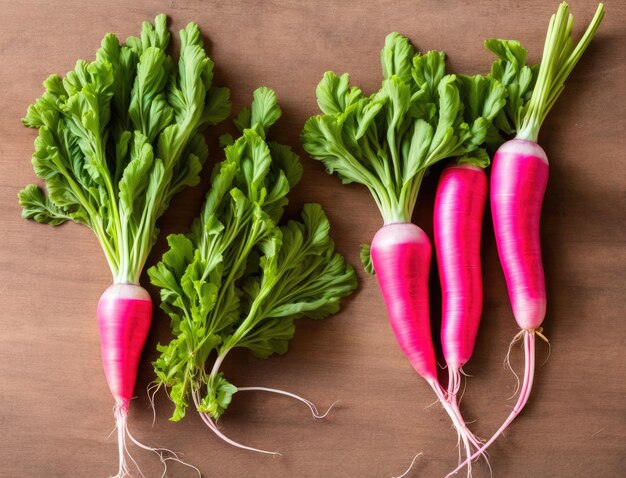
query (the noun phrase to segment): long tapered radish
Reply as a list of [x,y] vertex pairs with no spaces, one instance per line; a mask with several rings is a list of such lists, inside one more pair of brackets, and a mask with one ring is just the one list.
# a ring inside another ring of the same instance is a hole
[[435,198],[434,215],[434,233],[436,253],[442,291],[442,315],[441,338],[443,351],[450,378],[449,394],[455,396],[460,384],[460,370],[472,355],[482,312],[482,286],[480,250],[482,223],[487,191],[487,178],[483,168],[466,163],[460,163],[445,168],[440,177]]
[[30,106],[23,125],[39,130],[32,162],[36,175],[47,183],[48,194],[32,183],[18,194],[23,217],[56,226],[70,220],[89,227],[97,237],[112,273],[114,284],[102,294],[98,307],[102,357],[107,380],[115,401],[114,413],[118,431],[119,477],[130,475],[127,458],[137,465],[128,452],[127,442],[158,454],[164,466],[177,457],[172,451],[144,446],[130,434],[127,426],[129,405],[133,395],[140,355],[151,321],[152,303],[147,292],[138,285],[146,261],[158,235],[156,223],[177,192],[200,181],[199,174],[209,154],[203,134],[206,127],[224,120],[230,109],[229,90],[213,86],[213,62],[206,54],[198,25],[190,22],[180,33],[179,57],[177,62],[167,53],[170,37],[166,16],[161,13],[153,22],[143,22],[141,34],[122,43],[111,32],[105,36],[93,62],[78,60],[75,69],[62,78],[53,73],[44,83],[45,93]]
[[372,261],[387,309],[390,322],[399,345],[415,370],[430,383],[437,381],[437,366],[431,334],[429,305],[428,284],[431,256],[431,247],[429,239],[422,229],[410,222],[383,226],[374,236],[371,246]]
[[[462,368],[472,355],[482,312],[482,284],[480,254],[480,247],[483,215],[487,192],[487,178],[483,168],[469,163],[460,163],[446,167],[440,177],[435,197],[434,216],[434,233],[437,261],[442,293],[442,312],[441,341],[449,378],[446,398],[453,412],[460,417],[458,394],[460,388]],[[481,444],[476,440],[474,444],[479,448]],[[468,468],[468,475],[471,474],[471,464]]]
[[489,447],[507,428],[520,413],[528,401],[534,379],[535,357],[535,343],[537,334],[544,339],[541,327],[545,317],[547,303],[544,271],[542,263],[539,228],[542,203],[548,180],[549,170],[547,157],[543,149],[536,143],[541,125],[547,114],[563,90],[565,81],[589,44],[604,16],[604,6],[599,4],[595,14],[579,43],[575,46],[571,36],[573,18],[566,3],[562,3],[555,15],[551,17],[537,80],[528,104],[523,106],[525,113],[517,127],[518,132],[516,138],[504,143],[497,151],[493,161],[490,189],[491,207],[497,247],[505,278],[514,317],[521,330],[513,341],[523,338],[525,361],[525,370],[517,402],[504,422],[489,440],[473,455],[447,476],[451,476]]
[[490,197],[496,242],[515,319],[521,329],[531,331],[540,327],[544,319],[546,310],[546,297],[545,280],[541,254],[539,227],[542,203],[548,180],[549,168],[546,154],[538,144],[530,141],[515,139],[501,145],[494,157],[491,178],[491,192]]
[[437,366],[431,331],[428,286],[431,256],[432,254],[430,240],[424,231],[413,223],[393,223],[384,226],[375,234],[371,246],[371,258],[388,313],[390,323],[399,346],[413,367],[430,385],[452,421],[463,445],[467,456],[471,456],[472,446],[479,447],[480,444],[467,428],[459,413],[448,403],[446,395],[437,378]]

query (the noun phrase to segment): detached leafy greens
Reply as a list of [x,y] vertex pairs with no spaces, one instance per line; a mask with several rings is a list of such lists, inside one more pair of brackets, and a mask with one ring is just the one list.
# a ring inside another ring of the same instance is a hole
[[233,348],[246,348],[259,358],[285,353],[295,330],[294,321],[301,317],[322,319],[338,311],[341,298],[350,294],[356,287],[355,272],[335,250],[329,234],[329,222],[318,204],[305,204],[299,221],[291,221],[279,226],[289,191],[300,179],[302,171],[298,156],[288,147],[266,139],[267,130],[282,115],[274,92],[266,87],[255,90],[251,108],[242,110],[234,121],[242,135],[235,141],[229,135],[221,139],[225,147],[225,160],[215,166],[210,189],[200,215],[187,235],[169,235],[168,241],[170,248],[159,263],[148,271],[152,283],[160,289],[163,309],[170,317],[174,337],[170,343],[158,346],[161,356],[153,363],[157,375],[156,386],[165,386],[176,408],[171,420],[180,421],[192,401],[209,427],[229,443],[246,448],[221,435],[214,423],[227,408],[237,388],[225,379],[219,367]]
[[158,233],[155,223],[167,208],[172,196],[186,187],[196,185],[208,152],[202,133],[206,127],[223,121],[230,112],[229,89],[212,86],[213,62],[205,53],[198,26],[193,22],[180,32],[181,47],[178,65],[166,51],[170,39],[165,15],[158,15],[154,24],[144,22],[140,37],[129,37],[123,46],[113,33],[105,36],[93,62],[79,61],[64,79],[52,74],[44,83],[45,92],[28,110],[23,122],[26,126],[40,129],[32,162],[36,175],[47,182],[47,196],[37,185],[29,185],[18,194],[24,217],[55,226],[69,220],[88,226],[94,231],[103,249],[116,283],[138,284],[141,272]]

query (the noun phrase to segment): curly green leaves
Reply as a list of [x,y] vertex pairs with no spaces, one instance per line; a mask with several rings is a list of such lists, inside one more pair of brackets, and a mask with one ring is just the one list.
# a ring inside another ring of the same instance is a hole
[[155,223],[168,206],[172,196],[184,188],[198,183],[200,171],[209,153],[201,133],[205,127],[223,121],[231,110],[228,89],[211,86],[213,63],[206,55],[197,25],[189,24],[181,33],[181,53],[177,69],[167,51],[170,36],[164,15],[158,15],[154,25],[144,21],[140,37],[129,37],[123,46],[112,33],[105,36],[93,62],[79,61],[63,80],[54,74],[44,82],[45,92],[29,109],[23,121],[26,126],[40,129],[33,158],[35,173],[47,183],[48,196],[32,184],[19,195],[24,217],[56,224],[72,219],[93,229],[102,246],[116,281],[136,283],[158,232]]
[[[236,390],[223,376],[219,369],[223,358],[234,348],[247,348],[256,356],[262,358],[285,353],[295,330],[294,320],[301,317],[323,318],[337,311],[340,299],[357,287],[354,271],[334,249],[326,216],[319,205],[304,205],[301,222],[292,221],[281,227],[277,225],[286,204],[288,191],[299,181],[302,171],[299,159],[289,147],[266,140],[267,129],[281,116],[274,92],[266,87],[255,91],[251,108],[241,111],[234,121],[242,133],[238,139],[224,138],[226,159],[215,167],[211,181],[211,187],[201,213],[194,223],[190,234],[168,236],[169,249],[159,263],[148,271],[152,283],[160,288],[162,307],[170,316],[174,338],[167,346],[159,346],[161,356],[154,363],[158,383],[165,384],[176,407],[172,420],[178,420],[184,416],[190,393],[205,393],[197,409],[217,419],[224,411]],[[207,374],[206,363],[213,350],[218,356]]]
[[[312,117],[306,123],[301,137],[305,150],[314,158],[322,161],[330,173],[336,173],[344,183],[355,182],[367,186],[380,209],[385,223],[410,221],[423,175],[426,169],[444,158],[458,156],[473,151],[484,142],[491,122],[503,105],[504,88],[483,77],[458,81],[454,75],[447,75],[445,69],[445,56],[442,52],[432,51],[422,55],[416,52],[405,37],[393,32],[387,37],[381,56],[384,79],[380,90],[369,97],[364,97],[359,89],[349,85],[347,73],[340,77],[328,71],[317,88],[318,103],[323,114]],[[471,90],[474,97],[466,109],[465,90]]]
[[514,134],[521,126],[533,89],[536,78],[537,68],[526,65],[526,51],[517,41],[509,40],[490,39],[485,41],[485,47],[497,56],[497,60],[492,64],[490,76],[506,88],[507,93],[505,105],[495,118],[493,124],[506,135]]

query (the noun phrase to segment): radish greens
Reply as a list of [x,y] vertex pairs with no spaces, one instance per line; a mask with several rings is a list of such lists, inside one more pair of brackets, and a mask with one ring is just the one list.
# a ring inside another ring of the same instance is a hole
[[206,201],[189,234],[169,235],[168,241],[170,248],[159,263],[148,271],[152,283],[160,288],[163,310],[170,316],[173,336],[170,344],[157,346],[162,355],[154,362],[157,386],[165,386],[175,406],[172,421],[183,418],[192,398],[205,421],[219,418],[228,406],[237,388],[227,381],[221,371],[221,364],[229,352],[236,348],[246,348],[259,358],[285,353],[295,330],[294,321],[301,317],[322,319],[338,311],[341,298],[351,293],[357,285],[354,271],[335,250],[329,234],[329,222],[318,204],[305,204],[299,221],[290,221],[278,227],[289,191],[300,179],[302,171],[298,156],[288,147],[266,139],[267,129],[282,115],[274,92],[266,87],[255,90],[251,108],[242,110],[234,122],[242,134],[236,141],[228,136],[222,138],[226,159],[215,166]]

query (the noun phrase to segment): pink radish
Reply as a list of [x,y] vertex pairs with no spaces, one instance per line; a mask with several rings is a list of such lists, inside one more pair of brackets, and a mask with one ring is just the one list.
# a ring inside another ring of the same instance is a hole
[[161,13],[153,23],[144,21],[140,37],[129,37],[123,45],[114,34],[106,34],[93,62],[78,60],[75,69],[62,78],[53,74],[44,83],[45,93],[28,108],[23,124],[39,130],[32,162],[36,175],[47,183],[48,194],[32,183],[18,194],[23,217],[56,226],[71,220],[90,228],[98,239],[114,278],[114,284],[104,292],[98,306],[102,357],[107,380],[115,401],[114,411],[118,434],[119,467],[117,477],[129,476],[128,458],[136,465],[126,446],[127,439],[144,449],[158,453],[163,465],[178,458],[172,451],[143,446],[127,431],[128,409],[133,395],[140,356],[151,323],[152,303],[149,295],[139,284],[143,268],[158,235],[156,223],[177,192],[200,181],[199,174],[209,154],[202,134],[207,126],[218,123],[228,116],[230,108],[229,90],[212,86],[213,62],[206,54],[198,25],[190,22],[180,33],[179,58],[177,63],[167,52],[170,38],[166,16]]
[[590,42],[604,15],[603,5],[599,4],[597,11],[581,40],[575,48],[571,35],[573,20],[566,3],[562,3],[550,22],[538,78],[516,138],[505,143],[499,148],[494,158],[491,179],[491,206],[497,247],[504,274],[515,319],[521,329],[512,342],[523,339],[525,358],[524,377],[516,405],[499,429],[476,453],[447,476],[451,476],[482,453],[493,443],[522,411],[528,400],[533,384],[535,360],[535,335],[544,338],[541,327],[545,317],[547,300],[541,254],[539,228],[541,208],[548,179],[548,161],[544,150],[536,143],[541,124],[563,89],[565,80]]
[[441,338],[443,351],[449,374],[448,396],[453,407],[457,407],[457,394],[460,388],[462,368],[470,358],[473,352],[482,311],[482,284],[480,254],[480,249],[483,215],[487,192],[487,178],[483,168],[468,163],[452,164],[445,168],[440,177],[436,194],[434,212],[434,233],[439,273],[442,291],[442,315]]
[[[122,478],[131,474],[125,458],[129,454],[126,445],[126,436],[140,448],[157,453],[165,467],[164,474],[167,468],[166,460],[173,460],[195,469],[200,474],[198,469],[178,459],[178,455],[169,449],[149,447],[141,443],[130,434],[127,423],[130,402],[134,395],[139,359],[149,331],[152,318],[152,301],[148,292],[139,285],[116,283],[107,288],[100,298],[97,309],[98,322],[101,341],[101,353],[104,370],[108,385],[115,400],[114,410],[118,439],[119,463],[117,477]],[[170,455],[166,457],[162,456],[165,452]]]
[[431,332],[428,287],[431,256],[431,245],[428,237],[424,231],[413,223],[393,223],[384,226],[375,234],[371,246],[371,258],[387,309],[390,323],[398,344],[417,373],[429,383],[451,419],[464,446],[467,456],[471,456],[471,445],[479,448],[480,444],[465,425],[459,411],[448,402],[446,395],[437,378],[437,366]]
[[[431,332],[428,293],[428,276],[430,271],[431,245],[425,233],[411,221],[421,183],[428,168],[439,161],[475,151],[485,140],[491,121],[504,104],[505,90],[487,82],[469,80],[469,88],[475,87],[474,106],[480,110],[488,110],[493,115],[488,117],[480,112],[469,120],[464,117],[464,105],[459,88],[465,88],[454,75],[445,75],[445,54],[433,50],[423,55],[415,51],[408,39],[396,33],[387,36],[381,55],[384,79],[380,91],[365,97],[359,88],[349,85],[348,74],[338,76],[328,71],[316,89],[318,103],[323,114],[309,118],[302,134],[303,147],[315,159],[322,161],[329,172],[337,174],[344,183],[354,182],[366,186],[372,195],[383,217],[384,225],[376,234],[371,245],[362,248],[361,256],[367,270],[376,273],[396,339],[415,370],[428,382],[451,419],[468,456],[472,446],[478,448],[480,444],[466,427],[458,411],[448,402],[446,393],[437,380],[437,366]],[[489,97],[489,106],[485,108],[481,100]]]
[[437,367],[431,333],[429,307],[428,284],[431,256],[431,247],[429,239],[422,229],[411,223],[399,223],[383,226],[374,236],[371,246],[371,255],[373,264],[388,312],[390,322],[399,345],[415,370],[431,384],[437,383]]
[[[461,382],[461,370],[470,358],[473,352],[482,311],[482,284],[480,254],[480,247],[483,215],[487,192],[487,179],[483,168],[466,162],[445,167],[440,177],[435,198],[434,215],[434,233],[438,267],[442,292],[442,314],[441,341],[444,355],[448,369],[448,379],[447,399],[453,412],[460,418],[458,395]],[[476,439],[473,443],[477,448],[481,445]],[[468,475],[471,474],[471,465],[468,465]]]
[[101,343],[101,352],[104,370],[109,387],[116,401],[116,406],[126,413],[128,409],[128,404],[134,395],[138,365],[142,350],[149,331],[152,317],[152,300],[147,291],[139,285],[127,284],[115,284],[106,289],[99,301],[97,311]]

